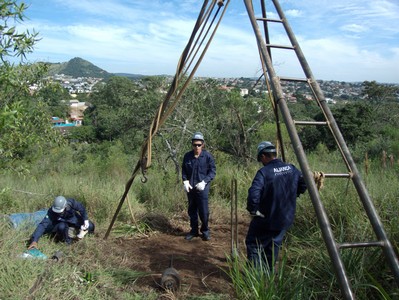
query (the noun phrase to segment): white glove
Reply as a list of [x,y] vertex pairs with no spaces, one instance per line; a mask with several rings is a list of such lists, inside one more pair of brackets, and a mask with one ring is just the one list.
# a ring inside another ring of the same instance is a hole
[[191,188],[192,190],[192,187],[189,182],[190,181],[187,180],[183,181],[185,191],[186,191],[188,194]]
[[257,214],[255,215],[263,218],[265,218],[265,216],[258,210],[257,210],[255,214]]
[[250,213],[252,217],[257,217],[257,216],[262,218],[266,218],[265,217],[258,209],[256,212],[252,212]]
[[203,181],[200,182],[196,184],[198,185],[194,186],[198,189],[196,190],[203,191],[205,189],[206,183]]
[[89,221],[87,220],[85,220],[83,225],[81,225],[81,230],[85,231],[88,230],[89,226]]

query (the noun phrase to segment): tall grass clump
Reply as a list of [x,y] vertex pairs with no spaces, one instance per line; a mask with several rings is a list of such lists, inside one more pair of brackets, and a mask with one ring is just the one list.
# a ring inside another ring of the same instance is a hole
[[242,300],[269,299],[310,299],[312,294],[312,290],[306,290],[305,277],[297,273],[286,264],[287,260],[285,255],[275,269],[270,270],[265,264],[259,264],[249,263],[246,259],[243,254],[237,255],[227,256],[228,269],[225,271],[230,278],[233,284],[237,298]]
[[[348,242],[375,241],[376,237],[357,193],[351,181],[347,179],[326,179],[320,191],[321,199],[326,211],[337,243]],[[314,210],[308,199],[301,197],[299,201],[295,223],[290,232],[287,244],[290,253],[295,252],[296,262],[300,261],[307,266],[309,279],[316,283],[315,290],[320,291],[324,290],[324,286],[328,281],[332,291],[339,290],[332,267],[331,260],[326,251],[326,247],[321,235],[321,231],[318,225]],[[389,299],[380,296],[385,293],[395,298],[398,290],[381,248],[364,248],[362,249],[343,249],[339,251],[354,292],[358,298],[374,298]],[[398,203],[398,190],[391,187],[399,185],[397,174],[394,170],[382,170],[378,164],[371,164],[367,175],[360,164],[359,171],[364,179],[369,193],[386,231],[394,246],[397,239],[398,225],[397,219]],[[316,161],[319,156],[315,154],[309,156],[310,162],[321,166],[321,171],[330,172],[341,172],[341,169],[334,167],[333,161],[340,158],[332,152],[330,156],[325,156],[325,160]],[[335,297],[339,297],[339,293],[335,292]],[[312,253],[311,249],[318,249]],[[374,280],[370,281],[371,276]]]

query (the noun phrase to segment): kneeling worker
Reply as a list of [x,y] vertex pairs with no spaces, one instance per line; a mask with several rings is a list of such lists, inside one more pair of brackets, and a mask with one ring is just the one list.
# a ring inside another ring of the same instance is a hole
[[67,199],[62,196],[57,196],[54,200],[52,207],[49,208],[47,213],[43,220],[38,225],[35,231],[33,232],[28,249],[37,248],[38,241],[43,234],[54,234],[68,245],[72,242],[75,232],[80,230],[78,237],[83,238],[85,233],[93,233],[95,226],[89,219],[85,207],[81,203],[73,199]]

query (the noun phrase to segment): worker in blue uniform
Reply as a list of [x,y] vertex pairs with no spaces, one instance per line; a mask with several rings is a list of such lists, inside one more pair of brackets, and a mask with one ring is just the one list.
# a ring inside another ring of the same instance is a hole
[[[210,232],[208,224],[209,220],[209,215],[208,196],[210,188],[210,183],[214,178],[216,174],[216,168],[214,159],[210,152],[206,151],[204,148],[204,138],[202,132],[196,132],[192,137],[192,150],[188,152],[184,155],[182,166],[182,177],[184,188],[187,193],[188,201],[188,213],[190,220],[190,224],[191,230],[185,237],[186,240],[191,240],[195,237],[199,236],[199,232],[201,232],[201,236],[204,241],[210,240]],[[199,230],[199,219],[201,222],[201,226]]]
[[251,186],[248,191],[247,204],[247,209],[253,218],[250,223],[246,238],[247,258],[251,262],[256,266],[260,264],[265,264],[272,271],[278,258],[279,249],[287,230],[292,224],[295,216],[296,206],[296,199],[301,194],[305,192],[307,188],[301,172],[293,165],[284,162],[276,157],[276,148],[270,141],[264,141],[259,144],[257,150],[257,158],[263,165],[254,178]]
[[63,196],[56,196],[52,205],[48,210],[46,215],[36,228],[32,235],[28,249],[37,248],[37,244],[41,236],[45,234],[54,234],[68,245],[72,243],[72,238],[76,237],[76,232],[81,230],[79,237],[84,236],[83,232],[93,233],[95,226],[89,219],[85,208],[82,204],[74,199],[67,199]]

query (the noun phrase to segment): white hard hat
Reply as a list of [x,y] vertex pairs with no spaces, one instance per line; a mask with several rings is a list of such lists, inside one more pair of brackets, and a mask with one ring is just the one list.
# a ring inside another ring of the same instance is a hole
[[65,209],[67,202],[66,198],[62,196],[57,196],[54,200],[52,207],[52,210],[57,213],[62,213]]
[[258,158],[260,154],[265,152],[272,153],[276,153],[276,150],[275,145],[268,141],[262,141],[262,142],[258,144],[257,151]]
[[200,132],[195,132],[192,137],[192,140],[200,140],[204,142],[204,138],[202,133]]

